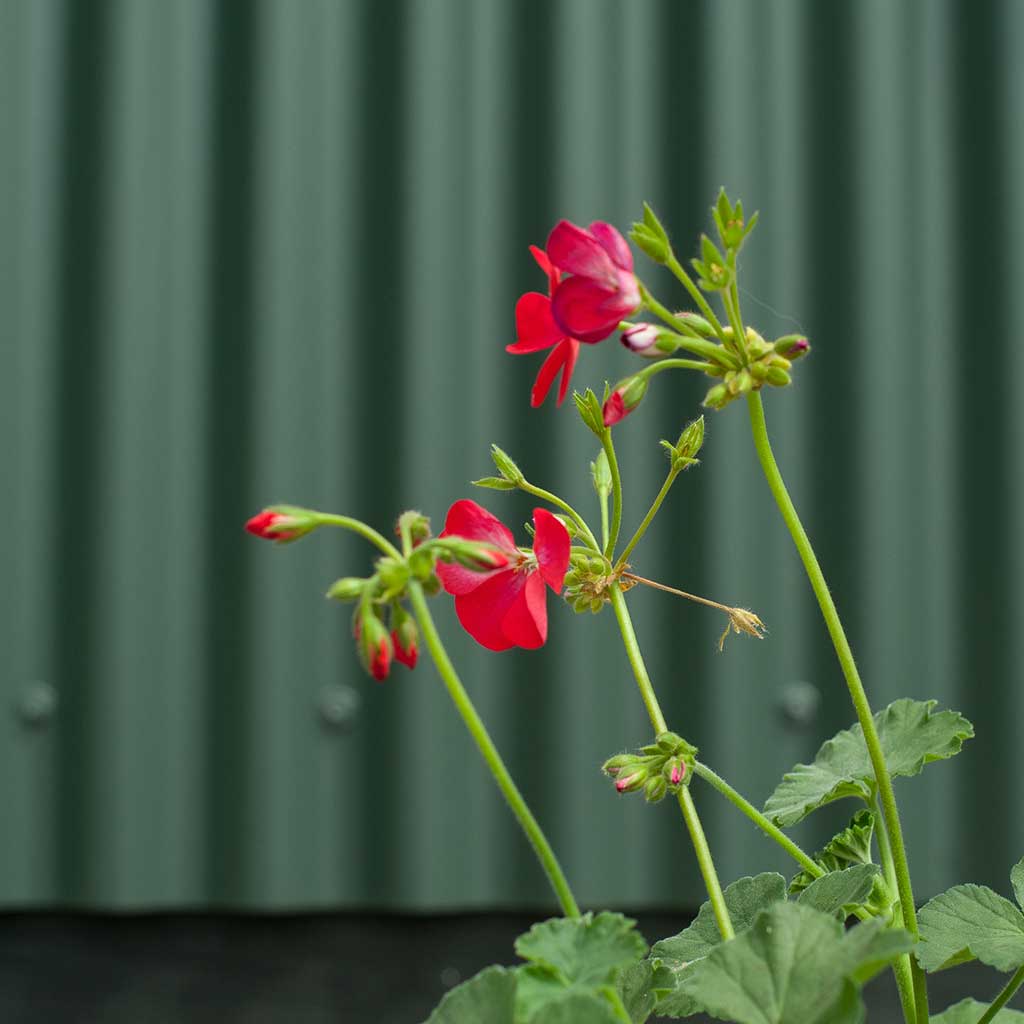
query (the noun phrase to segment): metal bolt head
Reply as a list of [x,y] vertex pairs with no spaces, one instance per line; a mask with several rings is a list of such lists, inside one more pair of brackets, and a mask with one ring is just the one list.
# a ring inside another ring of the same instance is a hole
[[39,728],[47,724],[56,712],[58,705],[58,698],[57,691],[50,684],[39,681],[34,681],[27,684],[23,689],[18,701],[17,712],[23,724],[28,727]]
[[321,689],[317,701],[317,709],[322,722],[326,726],[337,731],[347,731],[352,728],[361,704],[361,699],[357,691],[351,687],[338,684],[328,684]]

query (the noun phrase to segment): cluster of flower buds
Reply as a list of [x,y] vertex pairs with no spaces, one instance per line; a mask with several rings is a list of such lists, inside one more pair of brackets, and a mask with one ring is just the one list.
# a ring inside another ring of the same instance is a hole
[[615,789],[620,793],[643,791],[645,799],[652,803],[658,802],[670,791],[677,792],[681,786],[688,786],[692,775],[697,749],[673,732],[666,732],[659,735],[653,744],[643,746],[638,754],[622,753],[607,760],[601,769],[615,781]]
[[[713,375],[722,377],[722,382],[712,387],[705,396],[703,405],[720,410],[736,398],[749,392],[758,390],[763,386],[785,387],[791,383],[790,371],[793,361],[807,354],[811,349],[806,337],[794,334],[786,335],[768,343],[754,328],[747,327],[745,332],[746,364],[734,369],[717,370]],[[731,328],[724,328],[727,346],[735,351],[734,335]]]
[[636,584],[632,580],[621,578],[620,574],[615,572],[605,559],[597,555],[589,556],[579,554],[572,556],[569,569],[564,578],[565,590],[563,596],[566,602],[578,613],[589,611],[595,614],[601,611],[610,598],[609,591],[612,584],[618,582],[620,589],[627,590]]

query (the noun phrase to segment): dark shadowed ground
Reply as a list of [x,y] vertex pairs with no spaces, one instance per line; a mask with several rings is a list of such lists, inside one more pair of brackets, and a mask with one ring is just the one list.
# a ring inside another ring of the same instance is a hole
[[[324,914],[293,916],[184,914],[132,916],[25,913],[0,915],[0,1020],[5,1024],[396,1024],[419,1024],[447,989],[491,962],[515,963],[512,940],[543,915],[485,914],[434,917],[358,914]],[[932,977],[933,1013],[966,995],[989,998],[1001,988],[1001,978],[987,969],[970,965]],[[871,1024],[897,1024],[901,1019],[892,978],[887,974],[869,985],[867,997]],[[676,933],[689,922],[688,916],[637,914],[640,929],[649,941]]]

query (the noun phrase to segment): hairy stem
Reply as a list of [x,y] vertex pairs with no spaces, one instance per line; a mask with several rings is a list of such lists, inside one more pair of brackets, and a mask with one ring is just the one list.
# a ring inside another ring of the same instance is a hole
[[622,513],[622,491],[620,474],[610,428],[605,428],[601,436],[602,445],[607,458],[612,480],[612,519],[608,537],[604,546],[604,554],[607,559],[612,560],[620,529]]
[[995,1018],[998,1013],[1024,982],[1024,965],[1015,972],[990,1006],[976,1024],[990,1024]]
[[[698,815],[687,786],[682,786],[679,793],[679,801],[694,847],[700,868],[722,938],[727,940],[735,936],[713,860]],[[617,618],[627,654],[656,735],[667,732],[667,725],[656,696],[639,647],[623,594],[618,584],[614,582],[609,589],[611,602]]]
[[553,505],[565,512],[574,522],[582,535],[594,552],[601,553],[601,548],[585,520],[572,506],[556,495],[527,481],[524,481],[518,485],[520,489]]
[[669,492],[675,480],[682,470],[671,468],[659,492],[641,523],[618,557],[616,563],[616,569],[620,569],[626,564],[628,557],[644,535]]
[[551,846],[514,782],[455,670],[439,636],[420,584],[414,581],[409,584],[410,600],[428,649],[451,698],[513,813],[532,846],[566,916],[573,918],[581,916],[578,906]]
[[323,525],[338,527],[349,530],[359,535],[374,545],[386,555],[401,560],[401,553],[381,534],[363,522],[346,516],[324,513],[316,513],[318,521]]
[[694,768],[696,774],[707,782],[727,799],[751,821],[772,839],[800,864],[803,868],[815,878],[823,876],[826,872],[803,850],[723,779],[708,767],[700,762],[696,762]]
[[[751,391],[747,396],[754,446],[770,488],[802,561],[835,648],[864,737],[875,776],[884,817],[884,823],[892,853],[904,925],[916,939],[919,931],[903,835],[892,785],[870,706],[848,641],[819,563],[787,490],[770,445],[760,393]],[[918,1024],[928,1024],[927,996],[924,973],[913,958],[911,964]]]

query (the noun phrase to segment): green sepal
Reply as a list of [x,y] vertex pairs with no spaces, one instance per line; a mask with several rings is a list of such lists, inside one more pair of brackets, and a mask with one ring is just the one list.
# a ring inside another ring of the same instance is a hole
[[326,598],[342,601],[349,601],[359,599],[368,580],[364,578],[345,577],[337,580],[331,585],[326,593]]
[[[794,824],[819,807],[844,797],[856,797],[870,804],[875,798],[875,777],[861,728],[859,723],[824,742],[811,765],[799,764],[785,776],[765,805],[765,812],[775,824],[784,827]],[[874,716],[884,758],[892,776],[915,776],[927,763],[952,757],[960,751],[964,741],[974,736],[972,724],[955,711],[934,712],[937,701],[923,702],[905,698],[894,702]]]
[[603,447],[598,453],[594,461],[590,464],[591,476],[595,492],[602,498],[607,497],[611,494],[613,487],[612,477],[610,467],[605,451]]
[[471,481],[471,485],[479,487],[496,490],[513,490],[517,489],[517,485],[502,477],[486,477]]
[[490,451],[492,458],[499,473],[505,480],[517,487],[525,482],[525,476],[511,457],[495,444],[492,444]]
[[[605,429],[603,418],[602,402],[598,400],[592,389],[588,388],[584,395],[574,392],[573,398],[583,422],[596,436],[602,437]],[[607,383],[605,389],[605,399],[607,399],[609,390]]]

